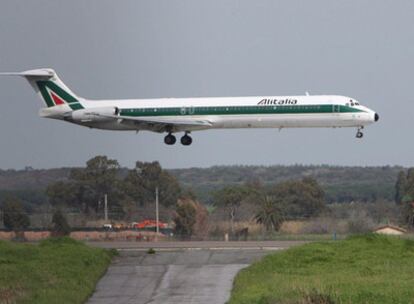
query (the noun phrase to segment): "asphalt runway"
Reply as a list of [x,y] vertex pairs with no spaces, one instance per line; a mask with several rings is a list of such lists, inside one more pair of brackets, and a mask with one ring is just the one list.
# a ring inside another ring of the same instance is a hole
[[[99,282],[94,293],[87,303],[94,304],[104,304],[115,303],[124,304],[131,303],[144,304],[179,303],[216,304],[225,303],[229,298],[233,280],[238,271],[266,255],[303,242],[278,242],[279,246],[266,247],[261,244],[248,242],[249,246],[243,242],[237,242],[239,246],[235,247],[236,243],[229,247],[215,245],[210,248],[199,247],[199,242],[191,242],[194,246],[183,247],[183,243],[168,244],[161,248],[154,246],[159,244],[147,244],[148,247],[158,248],[155,254],[148,254],[140,244],[135,250],[132,245],[137,243],[129,244],[128,248],[120,248],[120,255],[116,257],[105,275]],[[110,242],[111,246],[101,243],[99,247],[113,248],[114,242]]]

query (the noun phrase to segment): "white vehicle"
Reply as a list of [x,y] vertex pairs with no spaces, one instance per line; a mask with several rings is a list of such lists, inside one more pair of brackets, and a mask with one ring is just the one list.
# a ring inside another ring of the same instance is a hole
[[379,115],[350,97],[330,95],[231,97],[209,98],[174,98],[122,100],[90,100],[77,96],[60,80],[54,70],[45,68],[16,73],[1,73],[0,75],[13,75],[25,77],[45,103],[45,107],[40,110],[40,117],[57,119],[66,121],[91,128],[111,130],[131,130],[138,131],[143,130],[163,133],[167,133],[164,140],[166,144],[171,145],[175,144],[176,138],[173,134],[179,132],[185,132],[180,141],[184,145],[191,145],[192,139],[188,133],[199,130],[229,128],[280,128],[323,127],[357,127],[356,137],[360,138],[364,135],[361,131],[365,126],[379,120]]
[[107,230],[112,230],[113,227],[112,224],[103,224],[103,226],[102,227]]

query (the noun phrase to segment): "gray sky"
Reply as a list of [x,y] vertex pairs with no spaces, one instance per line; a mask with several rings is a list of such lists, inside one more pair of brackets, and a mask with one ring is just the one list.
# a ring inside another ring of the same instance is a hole
[[380,114],[380,122],[366,128],[364,140],[356,140],[354,128],[334,129],[234,130],[222,130],[194,132],[192,146],[165,146],[161,134],[91,130],[62,122],[40,118],[37,113],[42,103],[22,78],[0,78],[0,168],[21,168],[29,165],[37,168],[82,165],[91,157],[102,154],[115,158],[123,165],[132,167],[136,160],[150,161],[159,160],[164,167],[173,168],[230,164],[280,164],[397,165],[414,166],[414,143],[412,139],[414,104],[414,1],[264,1],[210,1],[100,1],[46,1],[0,0],[0,71],[18,71],[42,67],[53,67],[65,83],[79,95],[88,98],[134,98],[269,95],[298,95],[308,91],[312,94],[335,94],[351,96]]

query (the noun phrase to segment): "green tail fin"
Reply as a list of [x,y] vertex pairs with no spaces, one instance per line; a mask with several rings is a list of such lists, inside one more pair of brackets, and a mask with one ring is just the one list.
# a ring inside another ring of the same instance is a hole
[[37,69],[35,70],[30,70],[19,73],[1,73],[1,75],[21,76],[25,77],[45,104],[46,107],[52,107],[56,106],[67,105],[73,110],[82,109],[84,108],[80,102],[80,98],[69,89],[59,78],[56,73],[53,69]]

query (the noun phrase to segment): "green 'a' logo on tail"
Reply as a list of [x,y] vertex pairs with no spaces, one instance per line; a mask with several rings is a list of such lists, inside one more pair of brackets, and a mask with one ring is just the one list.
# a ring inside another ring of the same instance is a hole
[[35,81],[43,98],[48,107],[51,107],[65,104],[69,105],[72,110],[83,109],[83,107],[77,98],[66,91],[54,82],[47,80],[45,81]]

